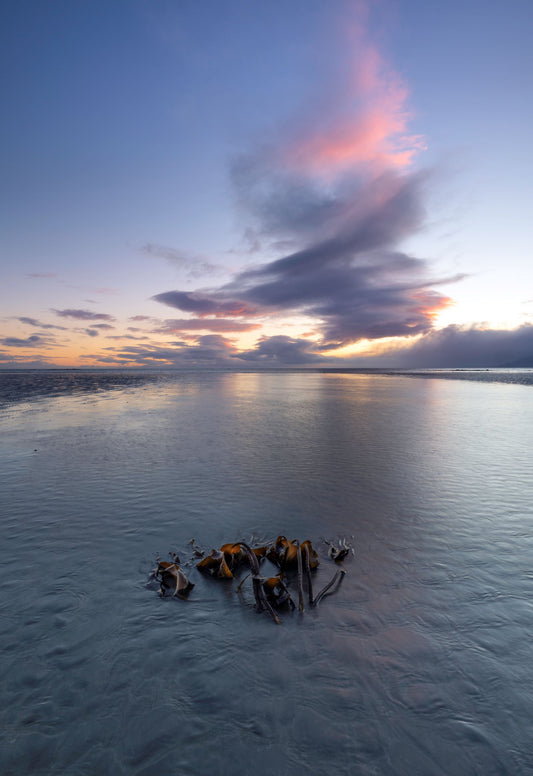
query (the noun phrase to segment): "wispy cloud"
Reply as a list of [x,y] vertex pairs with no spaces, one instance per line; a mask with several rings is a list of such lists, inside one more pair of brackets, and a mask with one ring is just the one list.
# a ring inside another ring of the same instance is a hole
[[99,320],[114,321],[115,319],[113,315],[102,313],[96,313],[88,310],[80,309],[64,309],[62,310],[52,309],[53,312],[60,317],[67,318],[71,318],[79,320]]
[[0,344],[6,347],[13,348],[33,348],[51,344],[51,340],[38,335],[32,335],[26,338],[7,337],[0,340]]
[[105,349],[106,355],[88,355],[86,359],[97,358],[100,362],[112,365],[124,365],[135,364],[141,366],[159,366],[168,367],[172,366],[219,367],[235,366],[234,357],[238,351],[233,341],[221,335],[211,334],[198,336],[191,340],[160,344],[129,345]]
[[168,319],[163,322],[161,326],[153,331],[163,333],[177,333],[185,331],[201,331],[241,333],[260,329],[261,325],[256,323],[244,322],[221,318],[194,318],[184,319]]
[[387,61],[376,45],[368,39],[364,26],[360,21],[353,21],[346,32],[350,51],[344,70],[327,95],[322,95],[305,117],[305,123],[281,153],[284,163],[306,172],[311,171],[330,176],[349,167],[360,166],[378,171],[408,167],[416,154],[425,148],[424,138],[409,132],[409,125],[412,115],[408,102],[409,93],[406,83]]
[[138,341],[147,340],[150,338],[146,335],[142,336],[138,336],[129,334],[125,334],[121,335],[107,335],[106,339],[113,340],[136,340]]
[[176,248],[152,243],[147,243],[141,247],[140,251],[143,255],[153,257],[165,259],[174,268],[184,272],[186,277],[192,279],[196,279],[207,274],[211,275],[215,273],[220,273],[224,271],[222,267],[209,261],[207,257],[197,254],[191,254]]
[[26,325],[43,329],[67,330],[66,327],[50,324],[46,324],[39,321],[31,317],[20,316],[15,319]]

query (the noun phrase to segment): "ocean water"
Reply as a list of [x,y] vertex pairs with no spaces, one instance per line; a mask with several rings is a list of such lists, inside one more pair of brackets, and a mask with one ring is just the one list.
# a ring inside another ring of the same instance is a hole
[[[483,373],[432,375],[435,379],[373,373],[0,373],[0,565],[1,773],[22,775],[169,774],[192,776],[382,775],[387,776],[516,776],[533,772],[533,708],[531,647],[533,631],[533,396],[531,372]],[[281,626],[255,610],[250,584],[204,578],[193,565],[191,539],[206,549],[237,540],[270,542],[279,534],[312,541],[321,556],[314,584],[321,588],[335,571],[325,543],[345,539],[353,548],[340,589],[315,608],[281,614]],[[157,557],[165,558],[177,551],[194,587],[187,600],[161,598],[149,576]]]

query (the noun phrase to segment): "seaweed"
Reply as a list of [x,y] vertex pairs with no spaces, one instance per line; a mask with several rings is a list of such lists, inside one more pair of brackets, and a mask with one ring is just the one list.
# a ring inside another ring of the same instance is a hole
[[[346,573],[344,568],[337,569],[330,581],[314,596],[312,573],[319,565],[318,555],[309,539],[301,542],[297,539],[290,540],[281,534],[273,543],[256,547],[244,541],[225,543],[218,549],[211,549],[207,554],[197,546],[193,538],[190,542],[194,556],[185,566],[195,561],[194,565],[199,571],[216,579],[232,580],[246,564],[251,570],[241,578],[236,592],[241,593],[244,583],[251,578],[256,612],[267,612],[276,624],[282,623],[277,613],[281,610],[295,610],[296,606],[291,595],[289,587],[295,580],[298,597],[298,611],[303,613],[305,609],[304,596],[304,581],[307,588],[307,600],[310,608],[316,607],[324,598],[337,592]],[[194,586],[179,565],[179,557],[171,552],[172,561],[159,561],[153,576],[160,581],[160,593],[163,597],[170,591],[173,597],[185,598]],[[343,539],[336,545],[324,539],[329,546],[328,557],[339,566],[352,550]],[[260,564],[266,559],[279,568],[279,574],[262,576],[260,572]]]

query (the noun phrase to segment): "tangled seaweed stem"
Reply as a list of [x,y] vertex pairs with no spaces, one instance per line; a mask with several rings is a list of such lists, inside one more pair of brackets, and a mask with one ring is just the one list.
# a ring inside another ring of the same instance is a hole
[[288,589],[281,578],[280,579],[280,584],[282,588],[286,594],[288,598],[289,605],[292,610],[296,609],[295,608],[294,602],[293,602]]
[[299,541],[295,540],[292,543],[296,545],[297,551],[297,569],[298,567],[297,576],[298,584],[299,606],[299,611],[304,612],[303,590],[302,567],[302,556],[301,547]]
[[[325,596],[330,595],[336,592],[346,572],[343,568],[342,570],[337,571],[334,576],[330,581],[318,594],[314,600],[313,606],[317,606],[318,604]],[[337,585],[335,590],[330,590],[333,586],[337,581]]]
[[267,599],[261,583],[259,572],[259,564],[255,555],[249,545],[244,542],[238,542],[235,546],[239,545],[239,546],[243,547],[247,554],[252,574],[254,594],[256,602],[257,611],[267,610],[277,625],[282,623],[281,622],[274,611]]
[[243,577],[243,578],[240,582],[237,588],[237,592],[240,592],[242,588],[243,583],[249,578],[251,574],[250,573]]
[[308,587],[308,595],[309,605],[313,607],[313,590],[311,573],[309,555],[309,547],[306,545],[304,545],[304,555],[305,569]]

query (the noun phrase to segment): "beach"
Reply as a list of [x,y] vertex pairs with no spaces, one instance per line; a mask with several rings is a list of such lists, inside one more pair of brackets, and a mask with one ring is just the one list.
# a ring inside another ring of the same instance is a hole
[[[513,776],[533,770],[531,667],[533,548],[531,453],[533,446],[533,374],[530,370],[367,372],[132,372],[58,371],[0,373],[0,466],[2,627],[0,637],[3,745],[0,760],[2,774],[153,774],[291,774]],[[344,562],[346,574],[338,591],[313,608],[280,614],[281,626],[255,610],[252,586],[203,577],[195,567],[192,540],[207,551],[228,542],[270,543],[279,535],[312,541],[320,557],[316,585],[325,584],[337,568],[328,556],[328,542],[346,541],[353,550]],[[150,574],[159,558],[167,559],[175,551],[195,586],[186,600],[160,596]]]

